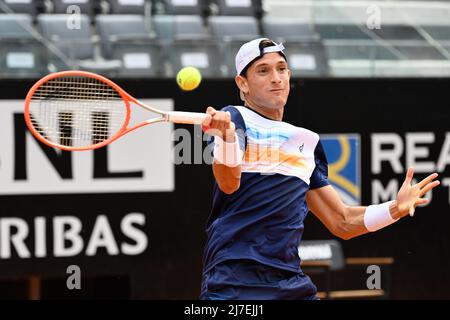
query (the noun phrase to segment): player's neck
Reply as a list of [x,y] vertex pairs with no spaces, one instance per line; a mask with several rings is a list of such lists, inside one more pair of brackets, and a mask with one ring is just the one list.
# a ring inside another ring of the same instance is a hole
[[277,109],[267,108],[261,107],[255,104],[250,101],[245,101],[245,106],[253,110],[267,118],[272,119],[270,120],[282,121],[283,116],[284,108]]

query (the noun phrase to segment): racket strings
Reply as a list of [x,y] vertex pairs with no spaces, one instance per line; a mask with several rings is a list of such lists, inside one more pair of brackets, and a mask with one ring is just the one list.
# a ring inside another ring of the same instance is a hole
[[69,76],[51,79],[40,86],[34,93],[30,103],[30,116],[31,122],[37,132],[46,139],[61,145],[75,147],[84,147],[99,143],[111,138],[124,126],[127,116],[127,110],[120,94],[111,86],[95,78],[80,76]]

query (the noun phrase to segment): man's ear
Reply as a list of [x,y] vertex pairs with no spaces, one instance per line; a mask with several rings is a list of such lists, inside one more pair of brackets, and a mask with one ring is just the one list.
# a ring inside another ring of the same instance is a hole
[[249,90],[248,85],[247,79],[244,77],[240,75],[237,75],[235,78],[236,85],[237,85],[240,90],[241,91],[246,94],[247,94]]

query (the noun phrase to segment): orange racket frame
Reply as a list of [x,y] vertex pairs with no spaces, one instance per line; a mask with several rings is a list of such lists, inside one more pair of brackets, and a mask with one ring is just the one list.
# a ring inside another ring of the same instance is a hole
[[[146,105],[130,95],[123,89],[115,83],[103,76],[94,73],[83,71],[62,71],[60,72],[52,73],[44,77],[35,83],[29,91],[25,99],[24,114],[26,124],[31,133],[41,142],[51,147],[55,147],[63,150],[74,151],[93,150],[104,146],[116,140],[122,136],[134,130],[146,125],[154,123],[167,121],[175,123],[190,124],[202,124],[203,120],[208,116],[204,113],[186,112],[176,111],[166,112],[150,106]],[[101,142],[87,146],[79,147],[67,146],[50,141],[39,133],[34,126],[31,118],[30,107],[35,92],[44,84],[51,80],[63,77],[83,77],[92,78],[104,83],[115,90],[120,96],[125,104],[126,114],[122,127],[111,137]],[[133,103],[149,111],[160,115],[160,117],[146,120],[136,124],[132,127],[128,127],[130,121],[131,111],[130,103]]]

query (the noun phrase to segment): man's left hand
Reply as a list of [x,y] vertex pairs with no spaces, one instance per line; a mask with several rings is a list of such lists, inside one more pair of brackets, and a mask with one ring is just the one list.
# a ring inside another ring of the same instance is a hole
[[397,195],[396,202],[397,209],[395,213],[394,219],[402,217],[407,215],[409,212],[410,216],[414,216],[415,208],[419,205],[427,204],[429,200],[425,198],[422,198],[425,194],[440,184],[440,181],[434,180],[438,175],[437,173],[433,173],[418,183],[413,185],[411,183],[414,173],[414,168],[409,168],[407,172],[406,177]]

